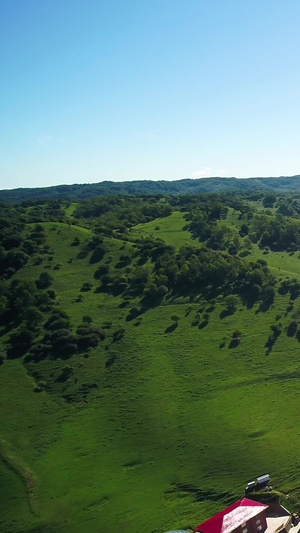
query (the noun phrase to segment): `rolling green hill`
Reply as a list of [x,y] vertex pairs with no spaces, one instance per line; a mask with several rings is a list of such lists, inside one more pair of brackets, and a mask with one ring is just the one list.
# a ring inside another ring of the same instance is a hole
[[12,533],[149,532],[192,528],[241,496],[247,482],[267,471],[288,508],[299,509],[300,435],[297,423],[300,389],[299,327],[300,307],[300,282],[298,197],[287,200],[293,212],[283,216],[286,199],[277,197],[269,208],[263,198],[204,197],[130,200],[123,198],[109,211],[106,201],[90,204],[3,207],[0,219],[2,227],[1,346],[0,386],[1,392],[0,466],[1,470],[0,530]]

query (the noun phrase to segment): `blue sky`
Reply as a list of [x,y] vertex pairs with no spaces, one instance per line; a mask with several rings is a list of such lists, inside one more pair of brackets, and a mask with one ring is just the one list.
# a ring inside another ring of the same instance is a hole
[[4,0],[0,1],[0,188],[32,187],[113,180],[160,179],[168,180],[209,176],[275,176],[300,174],[300,31],[300,0]]

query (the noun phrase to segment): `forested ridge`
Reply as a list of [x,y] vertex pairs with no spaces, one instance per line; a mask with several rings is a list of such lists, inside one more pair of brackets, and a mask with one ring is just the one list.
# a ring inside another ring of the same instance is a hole
[[82,199],[111,194],[196,194],[203,193],[236,191],[245,192],[260,189],[260,190],[287,191],[295,192],[300,190],[300,176],[291,176],[293,177],[245,178],[241,179],[237,178],[222,178],[218,177],[193,179],[185,179],[170,181],[160,180],[156,181],[146,180],[139,180],[122,182],[102,181],[98,183],[86,184],[61,185],[41,188],[22,188],[0,191],[0,201],[13,203],[18,202],[28,199],[50,199],[69,198],[73,200],[82,200]]

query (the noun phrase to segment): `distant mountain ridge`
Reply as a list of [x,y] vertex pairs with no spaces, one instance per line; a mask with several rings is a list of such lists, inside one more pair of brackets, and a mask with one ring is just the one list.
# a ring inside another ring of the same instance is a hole
[[9,190],[0,190],[0,202],[18,203],[26,200],[68,198],[73,200],[77,200],[110,194],[190,194],[219,192],[260,190],[287,191],[295,192],[300,190],[300,175],[290,177],[246,178],[223,178],[217,177],[193,179],[185,179],[173,181],[159,180],[160,181],[143,180],[120,182],[104,181],[92,184],[84,184],[62,185],[40,188],[20,188]]

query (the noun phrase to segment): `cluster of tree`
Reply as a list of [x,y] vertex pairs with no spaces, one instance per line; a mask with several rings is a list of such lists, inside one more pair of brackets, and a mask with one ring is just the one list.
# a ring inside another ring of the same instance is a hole
[[152,305],[168,295],[184,294],[201,294],[206,295],[210,292],[216,294],[224,294],[239,293],[246,301],[251,302],[263,299],[269,304],[273,301],[275,294],[274,286],[275,280],[268,269],[266,261],[247,262],[239,257],[219,251],[214,251],[204,247],[185,246],[178,252],[172,247],[159,240],[153,240],[149,238],[136,244],[135,257],[138,261],[120,272],[110,271],[108,263],[99,266],[94,276],[101,282],[100,290],[116,294],[124,294],[125,297],[140,296],[145,305]]
[[[261,248],[268,247],[274,251],[296,251],[300,246],[300,202],[297,196],[291,198],[287,195],[283,196],[277,196],[273,193],[269,193],[265,196],[261,193],[253,194],[239,195],[235,194],[230,197],[226,194],[220,195],[207,195],[204,202],[202,196],[192,206],[185,205],[189,210],[186,216],[187,223],[186,227],[198,240],[214,250],[226,250],[235,256],[249,241],[241,241],[240,238],[248,237],[252,243],[258,243]],[[225,225],[220,224],[220,219],[225,218],[229,207],[235,209],[239,214],[240,225],[239,233]],[[246,201],[250,199],[261,200],[265,210],[258,212]],[[269,210],[275,206],[276,210]]]
[[249,226],[249,238],[254,242],[258,242],[260,247],[264,248],[268,247],[274,251],[294,251],[298,249],[300,245],[300,220],[288,218],[279,213],[274,214],[258,213],[253,217]]
[[26,213],[28,223],[49,222],[55,221],[58,222],[66,222],[66,214],[63,208],[67,205],[66,201],[62,201],[60,198],[56,200],[48,200],[26,201],[22,202],[22,206],[27,208]]
[[295,193],[292,195],[287,193],[283,195],[279,195],[271,192],[264,196],[262,204],[266,208],[276,208],[276,212],[285,216],[299,218],[300,213],[300,209],[299,194]]
[[[94,236],[81,246],[79,238],[74,239],[72,246],[78,246],[78,258],[89,258],[90,264],[99,264],[93,278],[99,282],[96,291],[105,291],[114,295],[122,293],[124,300],[139,296],[140,307],[132,308],[128,316],[128,320],[138,317],[143,307],[152,306],[171,296],[202,294],[205,298],[214,295],[224,295],[225,314],[235,309],[236,295],[249,304],[262,299],[268,307],[275,297],[275,281],[269,270],[265,261],[248,262],[243,259],[241,251],[255,242],[265,249],[294,251],[300,247],[300,204],[298,196],[292,197],[258,191],[231,194],[227,193],[165,195],[161,194],[117,195],[104,196],[80,202],[75,213],[78,223],[88,224],[96,230]],[[26,201],[22,205],[11,207],[0,205],[0,271],[3,280],[0,287],[0,315],[3,326],[2,333],[9,334],[7,353],[10,358],[28,353],[29,359],[39,360],[45,357],[67,357],[96,346],[106,336],[102,331],[84,320],[74,333],[68,316],[61,310],[53,310],[55,294],[51,287],[54,278],[47,271],[43,271],[34,283],[11,279],[26,263],[31,255],[49,254],[43,221],[66,221],[62,200]],[[112,268],[107,257],[108,244],[103,234],[118,235],[125,240],[131,238],[129,229],[134,225],[170,215],[175,209],[186,213],[186,226],[203,246],[186,246],[178,250],[159,239],[148,238],[135,240],[133,245],[120,255],[116,268]],[[283,293],[290,292],[292,300],[300,295],[300,283],[296,280],[282,282],[279,291]],[[229,209],[235,211],[236,228],[231,229],[225,222]],[[94,288],[90,279],[80,288],[83,292]],[[118,332],[113,337],[116,342],[125,332]],[[259,201],[260,211],[255,211],[254,201]]]
[[[253,216],[254,208],[246,201],[247,195],[209,194],[211,195],[199,195],[198,201],[196,201],[191,205],[184,206],[188,212],[185,216],[187,222],[185,229],[189,230],[193,236],[210,248],[216,250],[227,250],[231,255],[235,255],[242,249],[249,248],[249,243],[239,239],[248,235],[249,229],[245,221],[250,221]],[[238,214],[238,218],[240,221],[240,230],[238,234],[237,227],[233,229],[226,225],[220,222],[227,217],[229,207],[235,210]]]
[[50,312],[53,306],[56,295],[52,289],[44,290],[38,287],[36,283],[25,280],[21,281],[13,278],[12,282],[2,281],[0,285],[0,310],[1,334],[10,332],[7,343],[7,356],[10,358],[15,358],[25,354],[39,334],[40,330],[40,325],[45,319],[45,315]]
[[92,319],[88,316],[84,316],[82,320],[82,324],[78,326],[74,334],[69,315],[62,310],[55,308],[48,319],[40,330],[39,335],[35,340],[32,339],[31,345],[27,347],[26,363],[34,362],[38,362],[46,358],[46,357],[68,359],[76,353],[86,351],[91,348],[95,348],[99,342],[104,340],[106,335],[102,328],[92,326]]
[[[93,236],[88,242],[82,245],[79,253],[77,258],[82,259],[88,256],[91,251],[90,262],[92,264],[99,262],[104,256],[106,252],[106,249],[102,242],[104,242],[102,237],[98,235]],[[76,246],[80,244],[78,241],[74,240],[71,246]]]
[[278,290],[279,294],[290,294],[290,300],[294,300],[300,296],[300,282],[295,278],[291,279],[286,279],[282,281]]
[[28,258],[27,245],[23,247],[24,241],[23,232],[25,227],[24,210],[19,207],[9,209],[9,208],[2,206],[0,208],[0,273],[2,278],[9,278],[27,262]]
[[[108,236],[118,237],[122,239],[131,237],[128,231],[132,226],[170,215],[175,210],[182,210],[185,214],[187,222],[185,229],[191,231],[194,237],[198,239],[209,247],[218,250],[226,250],[232,254],[237,254],[241,246],[237,232],[230,229],[225,225],[219,225],[219,221],[226,218],[229,207],[237,211],[241,220],[251,220],[254,210],[247,201],[249,194],[227,194],[214,193],[194,195],[189,194],[179,195],[146,195],[128,196],[116,195],[90,199],[80,203],[75,211],[74,216],[83,223],[93,228],[95,232]],[[244,231],[239,236],[245,236],[249,228],[244,224]],[[257,198],[264,195],[256,193]]]
[[159,197],[129,196],[114,195],[95,198],[81,202],[78,206],[74,214],[75,218],[80,219],[95,219],[94,230],[108,234],[112,234],[113,230],[123,233],[129,228],[140,223],[144,223],[158,218],[167,216],[172,213],[172,207],[166,199],[160,195]]
[[6,279],[10,278],[20,269],[26,264],[30,256],[39,252],[43,253],[47,253],[47,249],[42,250],[46,240],[45,230],[42,225],[38,224],[34,226],[27,226],[28,220],[25,207],[20,206],[8,208],[3,205],[0,209],[0,273],[2,278]]

